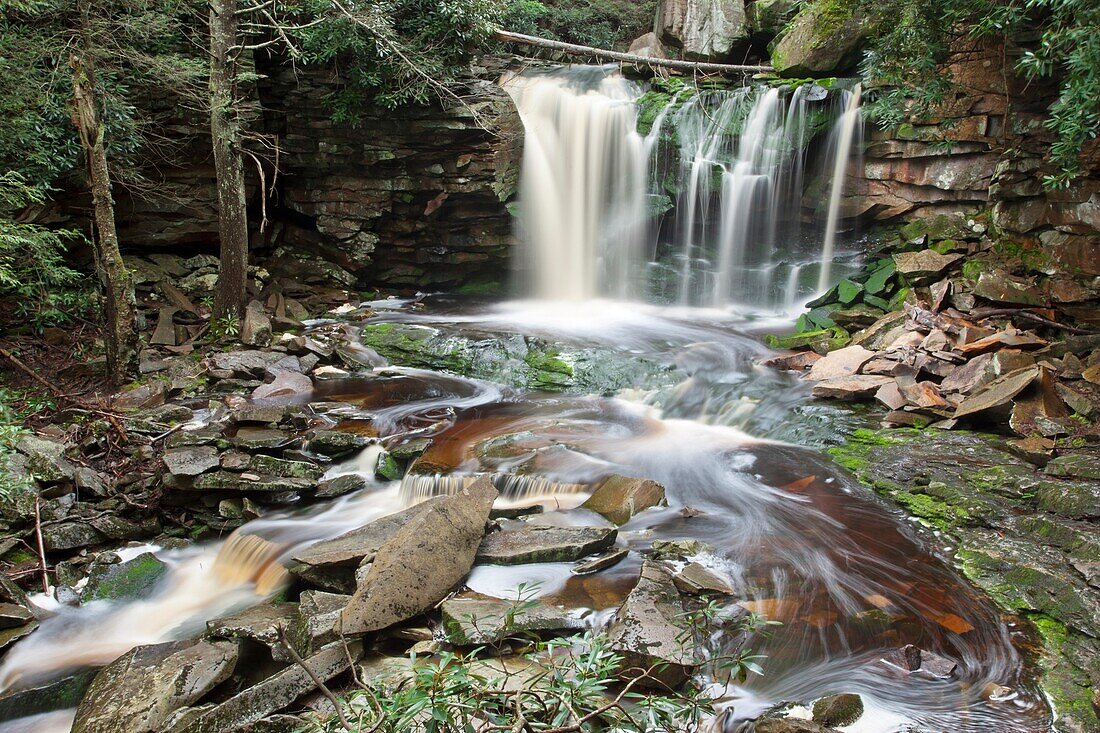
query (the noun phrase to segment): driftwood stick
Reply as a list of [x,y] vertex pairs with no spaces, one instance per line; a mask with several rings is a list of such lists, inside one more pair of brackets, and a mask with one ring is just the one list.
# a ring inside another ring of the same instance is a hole
[[35,496],[35,530],[37,542],[39,564],[42,576],[43,592],[48,595],[49,593],[49,581],[44,546],[42,531],[42,526],[40,512],[40,497]]
[[710,63],[658,58],[614,51],[553,40],[497,29],[492,34],[496,40],[550,49],[574,55],[591,56],[646,66],[669,68],[703,73],[724,74],[747,74],[773,72],[775,67],[764,65],[739,65]]
[[287,638],[285,628],[278,626],[277,631],[282,645],[295,663],[303,669],[317,688],[333,705],[341,726],[346,730],[350,732],[354,730],[347,719],[340,702],[325,683],[297,652]]

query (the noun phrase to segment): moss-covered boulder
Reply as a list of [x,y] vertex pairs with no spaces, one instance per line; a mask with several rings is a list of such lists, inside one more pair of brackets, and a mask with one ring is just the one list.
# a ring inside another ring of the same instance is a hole
[[[102,562],[98,561],[94,564],[86,585],[81,594],[81,601],[133,599],[148,596],[161,578],[167,573],[167,565],[158,559],[151,553],[143,553],[126,562]],[[118,558],[112,553],[108,553],[108,560]]]
[[772,64],[781,76],[794,77],[829,75],[851,69],[857,62],[866,37],[861,18],[854,13],[854,6],[835,0],[818,0],[804,6],[773,43],[770,49]]

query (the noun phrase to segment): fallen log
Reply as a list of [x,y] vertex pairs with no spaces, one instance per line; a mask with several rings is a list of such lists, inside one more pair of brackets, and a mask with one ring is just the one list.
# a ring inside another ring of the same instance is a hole
[[497,40],[555,50],[574,55],[590,56],[646,66],[668,68],[711,74],[748,74],[773,72],[775,67],[763,65],[744,65],[722,64],[658,58],[614,51],[547,39],[498,29],[491,34]]

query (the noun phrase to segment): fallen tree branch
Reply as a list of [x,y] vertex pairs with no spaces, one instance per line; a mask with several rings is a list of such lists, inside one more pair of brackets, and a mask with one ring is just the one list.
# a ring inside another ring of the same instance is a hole
[[1092,334],[1099,333],[1095,330],[1091,330],[1063,324],[1026,310],[1009,308],[986,308],[973,310],[972,315],[979,318],[987,318],[997,316],[1017,317],[1070,333],[1079,334]]
[[280,625],[277,629],[281,643],[294,662],[304,670],[317,688],[333,705],[341,726],[349,732],[355,731],[347,719],[340,702],[326,684],[295,650],[286,636],[285,628]]
[[38,555],[42,577],[43,592],[48,595],[49,593],[49,580],[42,531],[42,526],[40,510],[40,497],[36,496],[34,508],[35,516],[35,532],[37,541]]
[[502,41],[550,49],[574,55],[590,56],[615,60],[645,66],[677,69],[697,72],[719,74],[748,74],[773,72],[775,67],[764,65],[745,65],[723,64],[658,58],[614,51],[558,41],[497,29],[492,34],[493,38]]

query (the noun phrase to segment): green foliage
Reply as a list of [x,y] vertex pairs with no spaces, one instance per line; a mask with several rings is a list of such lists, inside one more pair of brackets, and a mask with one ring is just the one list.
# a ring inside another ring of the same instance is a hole
[[[511,638],[530,647],[522,656],[500,657],[504,644],[487,659],[483,647],[468,652],[442,651],[430,657],[412,657],[410,669],[386,680],[381,678],[364,684],[341,701],[352,730],[396,733],[413,730],[431,733],[464,733],[475,730],[575,730],[583,733],[613,730],[622,733],[640,733],[658,730],[693,730],[713,715],[713,700],[707,690],[689,684],[684,690],[644,691],[641,679],[660,670],[628,669],[627,682],[621,677],[627,661],[613,649],[606,633],[592,631],[582,636],[544,640],[521,631]],[[746,649],[727,653],[721,648],[721,639],[736,639],[739,631],[754,632],[769,624],[752,615],[734,617],[716,601],[680,615],[677,622],[683,629],[678,643],[707,657],[703,672],[714,680],[744,680],[748,674],[763,674],[756,656]],[[345,730],[336,716],[314,722],[313,731],[332,733]],[[534,604],[522,588],[510,621]],[[723,626],[726,633],[714,633]]]
[[623,48],[635,38],[651,30],[656,4],[655,0],[636,2],[629,0],[549,0],[544,3],[537,0],[508,0],[501,21],[501,26],[507,30],[601,48]]
[[334,12],[332,0],[298,0],[283,8],[290,16],[313,20],[296,25],[290,34],[293,45],[288,51],[308,63],[339,62],[345,86],[330,99],[337,120],[356,124],[364,99],[389,108],[411,103],[425,103],[437,97],[456,98],[446,85],[466,66],[472,52],[486,44],[501,14],[500,0],[349,0],[340,5],[346,12]]
[[14,462],[16,454],[15,447],[25,432],[22,423],[29,416],[44,409],[52,409],[54,405],[51,401],[33,397],[11,389],[0,387],[0,504],[11,504],[21,496],[34,489],[33,480],[24,472],[15,471]]
[[67,266],[64,259],[68,244],[83,239],[78,232],[70,230],[52,230],[36,224],[22,222],[16,219],[17,214],[26,207],[44,203],[44,195],[40,189],[28,185],[20,173],[12,171],[0,175],[0,296],[11,298],[14,303],[14,315],[39,329],[67,322],[72,314],[87,311],[89,304],[89,291],[80,287],[80,274]]
[[213,318],[210,322],[207,335],[211,340],[216,341],[228,338],[234,338],[240,334],[240,321],[235,315],[227,315],[220,318]]
[[1038,47],[1024,52],[1015,69],[1032,80],[1048,79],[1057,85],[1058,95],[1051,105],[1046,125],[1057,137],[1051,148],[1051,159],[1059,171],[1043,180],[1048,187],[1066,186],[1080,174],[1080,153],[1086,142],[1100,134],[1100,72],[1100,5],[1093,0],[857,0],[858,11],[866,16],[873,41],[860,70],[870,84],[868,112],[884,128],[897,126],[910,114],[926,117],[944,103],[954,88],[953,78],[939,65],[946,59],[949,43],[959,28],[974,38],[1025,38],[1039,28]]

